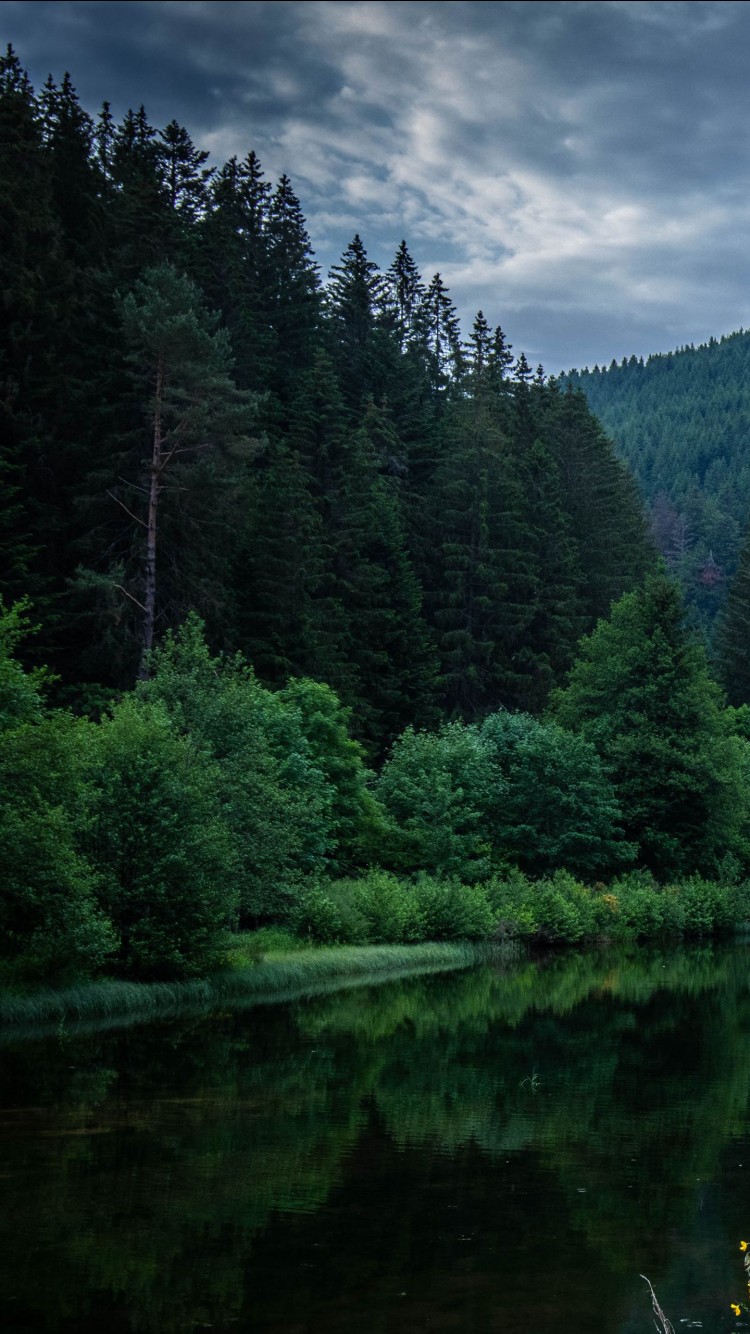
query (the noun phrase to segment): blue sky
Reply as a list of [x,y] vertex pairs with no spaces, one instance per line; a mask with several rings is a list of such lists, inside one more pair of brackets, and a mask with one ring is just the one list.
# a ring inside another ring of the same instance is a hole
[[143,103],[156,126],[178,119],[217,163],[255,148],[270,180],[287,171],[300,200],[324,275],[357,231],[375,262],[387,266],[403,236],[426,278],[440,270],[467,325],[478,308],[533,360],[551,371],[663,350],[750,325],[750,4],[693,0],[529,0],[505,2],[298,0],[172,0],[168,3],[108,0],[1,0],[0,38],[13,44],[36,85],[69,69],[83,103],[93,114],[106,97],[117,116]]

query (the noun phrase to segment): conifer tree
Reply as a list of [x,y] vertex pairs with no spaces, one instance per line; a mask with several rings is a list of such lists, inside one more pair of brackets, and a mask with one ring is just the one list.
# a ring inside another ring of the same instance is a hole
[[458,314],[440,274],[436,273],[430,283],[422,306],[421,317],[424,323],[434,392],[440,395],[450,384],[459,379],[463,368],[463,357]]
[[300,204],[286,175],[282,175],[270,200],[268,219],[268,247],[270,274],[271,321],[277,343],[276,360],[269,385],[283,401],[287,399],[297,372],[310,366],[318,345],[322,311],[322,298],[318,273]]
[[581,572],[579,590],[584,614],[591,626],[599,616],[607,616],[612,601],[637,584],[653,566],[654,554],[647,537],[644,512],[633,479],[617,458],[599,423],[590,414],[583,396],[569,389],[562,393],[556,385],[547,385],[538,399],[542,417],[529,418],[529,429],[540,437],[557,462],[562,486],[562,500],[578,545],[578,560]]
[[750,704],[750,540],[746,539],[740,555],[738,568],[728,592],[725,608],[717,629],[717,658],[719,677],[726,690],[728,701],[735,706]]
[[473,400],[453,403],[446,413],[444,459],[437,476],[434,497],[434,521],[440,537],[440,563],[429,582],[428,605],[436,630],[447,709],[470,719],[492,708],[514,703],[518,672],[517,657],[532,603],[533,581],[524,550],[523,502],[504,421],[491,397],[481,391]]
[[355,410],[368,395],[374,394],[379,386],[383,350],[376,337],[377,322],[384,298],[384,283],[377,266],[369,260],[359,234],[354,236],[339,264],[331,269],[327,293],[328,322],[335,356],[340,369],[340,379],[345,400]]
[[385,298],[387,307],[393,314],[399,348],[403,352],[410,346],[424,342],[426,333],[423,325],[426,290],[416,265],[407,247],[406,242],[402,240],[392,263],[385,276]]
[[[139,597],[129,592],[143,612],[140,674],[145,676],[158,614],[164,614],[164,598],[158,596],[157,557],[164,520],[163,498],[171,492],[178,528],[187,522],[193,560],[199,536],[194,520],[196,482],[205,507],[206,487],[219,481],[210,467],[219,453],[247,456],[252,408],[250,397],[237,391],[232,378],[228,339],[202,307],[196,286],[167,265],[148,271],[123,303],[123,320],[133,348],[133,372],[144,393],[150,456],[145,481],[144,516],[135,516],[143,535],[143,582]],[[171,561],[178,586],[184,580],[180,555],[174,544]],[[209,540],[203,537],[201,555],[204,562],[211,563]],[[220,530],[219,514],[211,516],[214,534]],[[194,606],[198,600],[194,586],[189,595]],[[129,507],[120,499],[120,506],[129,513]]]
[[209,184],[215,169],[205,167],[209,156],[208,151],[196,149],[187,130],[174,119],[160,133],[160,155],[163,175],[170,207],[188,224],[197,221],[203,214],[207,205]]
[[129,110],[121,124],[117,127],[111,147],[112,198],[109,265],[114,287],[129,287],[148,266],[163,262],[169,258],[175,234],[175,217],[170,204],[169,190],[162,171],[161,150],[156,129],[148,121],[145,109],[142,105],[137,112]]
[[719,859],[737,843],[748,815],[737,748],[721,718],[720,693],[708,674],[704,651],[686,627],[682,600],[677,586],[662,573],[650,576],[644,586],[622,597],[583,643],[568,684],[553,700],[554,715],[563,726],[580,733],[594,744],[613,780],[622,810],[625,836],[640,846],[639,859],[661,877],[715,869]]
[[38,599],[51,592],[51,578],[43,560],[38,560],[45,530],[48,534],[58,526],[47,499],[50,480],[49,442],[41,409],[52,364],[51,334],[56,322],[51,298],[60,249],[60,236],[44,150],[41,113],[34,90],[11,46],[0,60],[0,286],[3,296],[3,319],[0,328],[0,473],[4,489],[0,514],[0,552],[3,556],[0,588],[10,600],[29,593]]
[[272,187],[264,178],[261,165],[255,153],[251,151],[241,163],[235,156],[219,170],[211,184],[210,208],[200,228],[201,243],[196,260],[201,284],[211,307],[220,311],[232,343],[239,386],[264,394],[269,387],[276,358],[277,332],[273,326],[273,293],[269,231],[269,207]]

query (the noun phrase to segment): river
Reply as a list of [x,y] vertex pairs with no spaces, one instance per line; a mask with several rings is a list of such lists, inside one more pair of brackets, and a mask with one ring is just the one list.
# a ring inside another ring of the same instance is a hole
[[87,1034],[64,1027],[45,1036],[0,1038],[0,1329],[75,1334],[174,1334],[210,1329],[221,1334],[403,1334],[424,1331],[518,1334],[646,1334],[653,1329],[645,1273],[677,1330],[750,1330],[740,1240],[750,1239],[750,998],[747,944],[557,955],[345,990],[316,998]]

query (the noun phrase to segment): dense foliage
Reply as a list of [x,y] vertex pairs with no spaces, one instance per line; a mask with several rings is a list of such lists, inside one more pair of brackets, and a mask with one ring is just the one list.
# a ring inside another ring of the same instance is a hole
[[696,347],[689,345],[671,353],[629,359],[565,376],[567,382],[584,391],[590,408],[613,436],[620,455],[635,472],[649,505],[653,534],[659,548],[684,588],[689,606],[704,627],[710,631],[736,568],[750,509],[750,465],[745,447],[750,427],[750,333],[743,330]]
[[[0,953],[12,975],[112,971],[149,977],[190,976],[216,964],[223,930],[275,921],[315,936],[383,941],[486,936],[506,930],[572,940],[628,922],[590,886],[641,865],[659,878],[717,876],[736,916],[748,853],[748,727],[742,710],[727,711],[684,624],[678,589],[656,569],[636,488],[579,391],[536,374],[479,312],[466,341],[440,275],[424,283],[404,242],[387,273],[378,272],[357,235],[323,287],[290,181],[266,182],[254,153],[214,171],[176,122],[157,133],[142,110],[115,126],[106,107],[96,125],[80,107],[69,78],[37,95],[12,51],[0,61],[0,267],[6,318],[0,333],[0,590],[0,844],[5,872]],[[651,924],[692,929],[690,912],[655,905],[633,872]],[[23,637],[29,602],[38,628]],[[709,908],[700,930],[724,920]]]
[[403,242],[387,272],[377,270],[357,235],[323,287],[290,181],[267,182],[254,153],[213,170],[176,122],[157,132],[141,109],[116,126],[106,108],[96,122],[81,108],[69,78],[36,94],[11,51],[0,61],[0,269],[5,317],[0,335],[1,434],[0,589],[8,605],[30,595],[42,630],[33,650],[59,678],[59,698],[94,711],[143,672],[143,654],[193,609],[204,619],[212,645],[244,654],[265,686],[303,675],[333,687],[371,755],[380,756],[407,724],[424,727],[456,714],[469,720],[501,705],[538,712],[573,660],[577,638],[648,569],[651,555],[637,492],[581,396],[535,374],[479,313],[465,342],[443,280],[424,281]]

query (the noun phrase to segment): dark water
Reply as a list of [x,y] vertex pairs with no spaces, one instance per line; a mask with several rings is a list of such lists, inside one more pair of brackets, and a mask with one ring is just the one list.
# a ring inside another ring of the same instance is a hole
[[649,1276],[677,1331],[750,1329],[747,1311],[735,1320],[729,1302],[747,1299],[738,1241],[750,1237],[750,1000],[747,947],[571,956],[381,985],[296,1003],[90,1036],[66,1035],[1,1045],[0,1330],[121,1334],[132,1331],[268,1331],[274,1334],[440,1331],[627,1334],[653,1330],[643,1272]]

